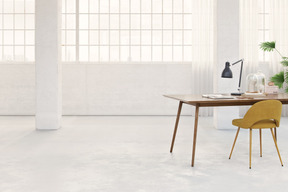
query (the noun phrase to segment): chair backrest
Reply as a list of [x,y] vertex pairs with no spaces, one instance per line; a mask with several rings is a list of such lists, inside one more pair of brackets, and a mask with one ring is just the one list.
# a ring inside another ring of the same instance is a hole
[[261,101],[256,103],[248,110],[243,119],[244,126],[248,128],[259,121],[264,120],[271,119],[275,120],[276,126],[279,127],[282,109],[282,104],[280,101],[276,100],[264,100],[266,101]]

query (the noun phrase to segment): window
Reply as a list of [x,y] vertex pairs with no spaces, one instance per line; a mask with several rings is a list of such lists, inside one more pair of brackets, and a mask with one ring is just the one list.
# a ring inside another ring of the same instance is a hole
[[[259,37],[259,44],[266,41],[270,41],[269,34],[270,36],[270,27],[269,22],[270,24],[271,11],[270,6],[271,8],[270,1],[271,0],[258,0],[258,7],[259,25],[258,29]],[[259,61],[264,62],[268,62],[269,60],[269,55],[272,55],[268,53],[263,51],[264,50],[259,49]]]
[[35,14],[35,6],[34,0],[0,0],[0,62],[8,62],[6,61],[14,62],[30,62],[35,61],[34,51],[35,39],[34,41],[35,31],[35,26],[34,22]]
[[193,16],[197,11],[197,6],[193,6],[193,1],[189,0],[80,0],[63,0],[63,8],[62,46],[62,60],[68,62],[80,61],[81,62],[97,62],[101,63],[106,62],[141,62],[191,62],[191,58],[192,46],[196,44],[193,40],[194,21]]

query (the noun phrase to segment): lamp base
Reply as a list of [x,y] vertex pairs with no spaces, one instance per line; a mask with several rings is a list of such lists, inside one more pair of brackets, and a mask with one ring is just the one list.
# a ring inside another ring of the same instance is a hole
[[240,96],[244,93],[231,93],[232,96]]

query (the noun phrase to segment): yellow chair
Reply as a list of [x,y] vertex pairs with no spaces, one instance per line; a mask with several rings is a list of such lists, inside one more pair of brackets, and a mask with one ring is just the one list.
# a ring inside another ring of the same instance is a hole
[[[261,130],[266,128],[270,128],[270,129],[275,145],[282,167],[283,165],[282,160],[279,151],[275,135],[276,135],[276,127],[279,127],[281,115],[282,108],[282,104],[280,101],[276,100],[264,100],[266,101],[261,101],[256,103],[248,110],[243,119],[234,119],[232,122],[233,125],[238,127],[238,128],[233,145],[231,151],[229,158],[230,159],[237,139],[240,129],[240,128],[249,129],[250,129],[250,133],[249,156],[249,167],[251,170],[251,161],[252,141],[252,129],[259,129],[260,139],[260,157],[262,157],[262,135]],[[272,128],[274,128],[275,136],[272,130]]]

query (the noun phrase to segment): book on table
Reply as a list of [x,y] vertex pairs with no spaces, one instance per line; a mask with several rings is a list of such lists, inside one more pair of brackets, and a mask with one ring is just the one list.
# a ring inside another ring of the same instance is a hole
[[205,98],[216,99],[235,99],[235,96],[233,96],[225,94],[204,94],[201,96]]

